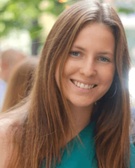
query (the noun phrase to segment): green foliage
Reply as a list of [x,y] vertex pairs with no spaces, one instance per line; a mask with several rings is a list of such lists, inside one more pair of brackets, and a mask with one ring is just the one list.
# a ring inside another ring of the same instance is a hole
[[[40,10],[36,4],[34,2],[37,0],[33,0],[32,3],[28,3],[31,1],[25,1],[27,0],[22,1],[18,0],[11,0],[6,3],[3,5],[0,1],[0,6],[2,6],[1,10],[0,11],[0,36],[4,36],[5,35],[13,29],[26,29],[30,32],[32,29],[32,21],[38,18],[40,14]],[[41,29],[41,28],[38,24],[37,29],[37,31]]]
[[46,12],[50,13],[56,16],[58,16],[65,8],[65,3],[60,3],[56,0],[50,0],[49,3],[48,7],[45,9],[45,13]]
[[[41,16],[45,13],[50,13],[55,16],[58,16],[66,7],[67,3],[60,3],[59,0],[15,0],[0,0],[0,37],[5,36],[13,30],[15,29],[20,30],[27,30],[32,40],[33,41],[37,40],[38,38],[40,42],[42,30],[43,29],[43,25],[41,25],[39,21],[40,17]],[[69,3],[70,0],[68,0]],[[74,0],[73,1],[71,0],[73,2]]]
[[135,9],[134,8],[122,7],[120,8],[118,8],[118,12],[121,13],[123,13],[130,14],[135,12]]
[[[37,38],[40,39],[43,26],[43,25],[40,24],[39,20],[40,16],[44,14],[45,13],[49,13],[57,17],[67,6],[73,3],[78,0],[63,0],[63,2],[62,4],[61,2],[62,0],[0,0],[0,37],[7,35],[10,31],[16,29],[20,30],[23,29],[28,31],[31,38],[33,40]],[[126,7],[126,8],[122,6],[118,6],[118,11],[128,13],[135,12],[135,8],[132,7],[131,9]]]
[[127,0],[126,2],[122,1],[124,2],[119,2],[115,4],[119,13],[123,13],[128,14],[135,13],[135,1],[130,2],[130,4]]
[[[24,29],[28,31],[32,39],[34,39],[40,36],[41,35],[42,25],[40,25],[38,21],[40,17],[43,13],[51,13],[56,16],[57,16],[63,11],[65,7],[65,3],[60,3],[56,0],[31,0],[33,1],[25,0],[1,0],[0,3],[0,36],[4,36],[5,35],[13,29]],[[42,3],[45,2],[49,4],[43,9],[40,6],[41,2]]]

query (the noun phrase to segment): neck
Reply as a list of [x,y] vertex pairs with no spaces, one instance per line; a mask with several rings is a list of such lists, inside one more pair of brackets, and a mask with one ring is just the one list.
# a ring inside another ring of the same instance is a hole
[[85,112],[81,111],[83,112],[77,113],[75,112],[74,116],[75,118],[75,129],[77,132],[78,133],[83,129],[90,123],[91,119],[91,115],[92,111],[88,112],[86,112],[84,111]]
[[91,117],[93,109],[93,105],[89,107],[75,107],[71,105],[70,108],[71,106],[71,110],[73,115],[74,129],[77,134],[90,123],[91,119]]
[[[89,107],[76,107],[70,104],[70,108],[72,113],[73,121],[72,119],[73,126],[73,130],[72,134],[70,131],[68,135],[67,133],[67,139],[66,143],[68,142],[76,136],[90,123],[91,119],[91,117],[93,109],[93,105],[92,105]],[[62,146],[65,146],[65,142],[63,143],[62,141]]]

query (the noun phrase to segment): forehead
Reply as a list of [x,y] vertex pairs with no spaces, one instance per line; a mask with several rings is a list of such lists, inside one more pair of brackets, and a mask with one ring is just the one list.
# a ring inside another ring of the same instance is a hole
[[76,39],[78,35],[85,29],[90,29],[92,31],[93,29],[94,34],[97,34],[101,29],[101,34],[103,31],[107,31],[111,33],[113,34],[111,35],[114,35],[114,31],[112,27],[104,23],[100,22],[93,21],[91,22],[86,24],[81,27],[76,36]]
[[105,48],[109,48],[113,50],[114,49],[115,41],[115,40],[112,29],[108,26],[102,23],[91,23],[93,24],[89,24],[82,28],[75,39],[73,45],[81,45],[85,47],[89,47],[96,48],[94,47],[103,48],[101,47]]

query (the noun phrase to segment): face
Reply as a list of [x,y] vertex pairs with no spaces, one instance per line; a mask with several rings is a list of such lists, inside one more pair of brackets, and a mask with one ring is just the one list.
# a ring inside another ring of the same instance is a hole
[[[62,83],[64,91],[64,94],[68,101],[70,106],[71,106],[71,110],[76,109],[90,110],[93,106],[95,102],[101,98],[107,92],[111,85],[113,80],[115,69],[114,57],[115,43],[114,37],[110,28],[103,24],[99,23],[94,23],[88,25],[81,30],[74,42],[65,65],[62,78]],[[55,78],[59,88],[59,84],[58,77],[59,79],[58,71],[59,67],[57,67]]]

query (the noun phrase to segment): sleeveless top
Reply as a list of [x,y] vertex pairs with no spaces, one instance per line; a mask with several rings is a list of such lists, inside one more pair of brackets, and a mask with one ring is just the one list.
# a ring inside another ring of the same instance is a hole
[[[70,141],[67,145],[67,149],[66,147],[65,149],[62,156],[61,162],[57,165],[56,164],[56,168],[98,168],[96,157],[94,141],[94,132],[93,134],[94,127],[94,123],[92,123],[87,126],[79,133],[79,138],[80,136],[81,141],[78,140],[78,138],[75,138]],[[130,152],[131,150],[130,159],[130,167],[128,168],[135,168],[135,149],[134,145],[131,145]],[[41,168],[45,168],[45,167],[44,163],[41,167]]]

